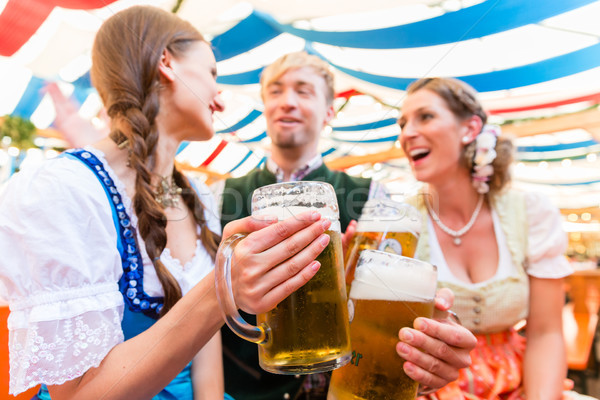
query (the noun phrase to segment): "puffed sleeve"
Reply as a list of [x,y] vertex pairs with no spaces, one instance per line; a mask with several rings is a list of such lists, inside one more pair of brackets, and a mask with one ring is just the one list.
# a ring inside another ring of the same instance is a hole
[[122,273],[120,257],[116,245],[116,233],[107,196],[94,174],[78,161],[61,157],[45,162],[42,166],[19,172],[13,177],[0,196],[0,285],[9,304],[11,313],[8,320],[10,365],[10,393],[15,394],[41,383],[55,385],[79,377],[90,368],[97,366],[114,346],[123,341],[121,323],[123,312],[123,299],[117,283]]
[[572,269],[564,255],[567,247],[567,236],[562,226],[562,218],[558,209],[550,201],[547,197],[539,193],[526,193],[525,200],[526,204],[528,228],[528,263],[527,274],[539,278],[555,279],[564,277],[572,273]]

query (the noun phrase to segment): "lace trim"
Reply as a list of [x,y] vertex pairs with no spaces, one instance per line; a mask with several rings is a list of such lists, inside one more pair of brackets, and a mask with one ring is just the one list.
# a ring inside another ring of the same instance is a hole
[[165,248],[161,256],[169,265],[169,267],[173,267],[181,271],[186,271],[190,269],[197,261],[199,259],[202,247],[201,241],[199,238],[196,242],[195,252],[192,258],[183,265],[182,264],[180,259],[173,257],[171,253],[169,248]]
[[89,369],[98,366],[112,348],[124,340],[120,324],[123,309],[113,309],[97,312],[89,312],[85,314],[64,320],[35,323],[24,329],[10,331],[9,340],[10,364],[10,394],[15,395],[39,384],[57,385],[81,376]]

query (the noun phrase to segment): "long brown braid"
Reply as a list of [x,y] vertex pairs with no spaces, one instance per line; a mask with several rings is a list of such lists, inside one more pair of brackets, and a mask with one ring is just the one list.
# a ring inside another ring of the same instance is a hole
[[[166,230],[167,220],[163,208],[155,201],[152,181],[156,150],[159,135],[155,121],[159,110],[160,77],[158,67],[161,56],[166,48],[175,58],[182,55],[193,43],[204,40],[201,34],[189,23],[163,10],[147,6],[134,6],[120,12],[107,20],[97,33],[92,52],[92,81],[102,99],[112,123],[111,138],[121,146],[127,146],[129,153],[129,166],[136,170],[135,191],[133,205],[138,221],[138,230],[145,243],[146,250],[153,263],[164,292],[164,303],[161,315],[167,312],[182,296],[181,290],[176,280],[159,259],[166,245],[167,239]],[[219,237],[207,228],[203,205],[194,190],[184,190],[183,199],[201,230],[200,240],[214,260]],[[172,176],[177,185],[185,189],[191,189],[188,181],[180,172],[175,170]]]

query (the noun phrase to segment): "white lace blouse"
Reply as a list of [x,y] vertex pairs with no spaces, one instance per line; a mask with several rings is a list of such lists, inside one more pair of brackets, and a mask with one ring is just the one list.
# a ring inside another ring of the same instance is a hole
[[[60,384],[80,376],[91,367],[96,367],[113,347],[124,340],[121,325],[124,303],[118,284],[123,272],[117,245],[117,233],[113,220],[111,207],[104,189],[92,171],[80,161],[67,157],[59,157],[48,161],[38,167],[23,170],[14,176],[0,195],[0,296],[8,301],[11,312],[8,320],[10,363],[10,393],[15,394],[41,383]],[[194,258],[183,266],[166,248],[160,258],[180,284],[184,295],[213,268],[213,262],[198,239]],[[162,288],[139,234],[137,238],[144,265],[144,291],[150,296],[163,296]],[[220,224],[210,190],[203,183],[193,182],[206,209],[205,215],[209,229],[220,234]],[[115,183],[134,227],[138,226],[137,219],[123,185],[107,164],[99,150],[88,147],[104,164],[106,170]]]

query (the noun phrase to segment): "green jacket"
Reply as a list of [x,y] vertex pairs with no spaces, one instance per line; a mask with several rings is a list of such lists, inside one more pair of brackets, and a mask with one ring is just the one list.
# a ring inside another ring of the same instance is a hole
[[[304,376],[277,375],[269,373],[261,369],[258,362],[258,356],[257,345],[246,341],[237,336],[225,325],[221,331],[223,343],[225,383],[225,391],[237,400],[279,400],[284,398],[284,394],[289,393],[289,399],[293,400],[304,380]],[[308,181],[321,181],[330,183],[335,189],[340,212],[340,221],[342,233],[352,219],[358,220],[364,204],[368,198],[371,179],[358,178],[352,177],[343,172],[331,171],[324,164],[307,175],[303,180]],[[221,214],[221,222],[223,226],[230,221],[251,215],[251,199],[253,191],[257,188],[276,183],[276,176],[264,168],[255,170],[243,177],[227,179],[223,195]],[[250,323],[256,324],[256,316],[240,312],[244,319]]]

